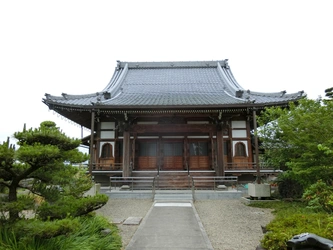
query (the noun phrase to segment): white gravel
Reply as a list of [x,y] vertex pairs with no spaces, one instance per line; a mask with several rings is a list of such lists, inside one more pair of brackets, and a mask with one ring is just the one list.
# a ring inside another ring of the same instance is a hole
[[196,201],[195,206],[209,238],[215,250],[255,250],[263,236],[263,233],[261,227],[267,225],[274,217],[272,214],[270,209],[265,209],[250,207],[242,204],[240,200],[206,200],[204,201]]
[[[274,217],[269,209],[254,208],[242,204],[240,200],[206,200],[202,201],[195,201],[194,205],[214,249],[217,250],[255,250],[263,236],[261,228],[270,222]],[[139,225],[124,225],[120,223],[129,217],[144,217],[154,203],[150,200],[136,199],[110,199],[106,205],[97,211],[97,213],[109,218],[111,222],[117,223],[123,243],[124,249],[137,229]]]

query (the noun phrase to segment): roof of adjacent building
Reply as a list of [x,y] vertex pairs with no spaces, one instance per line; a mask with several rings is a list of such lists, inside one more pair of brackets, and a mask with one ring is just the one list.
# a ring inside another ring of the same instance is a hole
[[295,101],[303,97],[303,90],[296,93],[287,94],[286,91],[271,93],[256,92],[244,89],[236,80],[232,73],[227,60],[217,61],[168,62],[125,62],[117,61],[117,65],[110,81],[105,88],[98,92],[86,95],[72,95],[63,93],[61,96],[54,96],[49,94],[45,94],[44,103],[50,107],[61,106],[76,108],[91,108],[95,107],[113,109],[128,109],[161,108],[165,107],[174,108],[213,108],[240,107],[260,105],[276,105],[289,103],[291,101]]

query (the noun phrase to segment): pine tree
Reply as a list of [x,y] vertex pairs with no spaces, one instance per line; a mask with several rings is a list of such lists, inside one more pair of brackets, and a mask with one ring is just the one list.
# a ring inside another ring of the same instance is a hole
[[88,160],[88,155],[77,150],[82,141],[67,136],[51,121],[46,121],[41,124],[39,128],[26,130],[25,125],[21,132],[14,133],[18,148],[11,144],[9,140],[0,144],[0,189],[8,191],[8,196],[3,197],[1,212],[9,212],[9,219],[14,220],[19,219],[20,212],[25,209],[30,209],[34,207],[35,203],[33,199],[28,199],[33,195],[27,196],[18,195],[20,190],[27,190],[42,202],[38,208],[37,213],[42,220],[64,218],[69,215],[74,216],[80,216],[88,213],[103,206],[107,201],[106,195],[98,195],[94,197],[84,197],[84,193],[92,187],[93,183],[90,177],[86,174],[86,170],[74,165]]
[[333,99],[333,87],[326,89],[325,92],[326,93],[325,96],[331,99]]

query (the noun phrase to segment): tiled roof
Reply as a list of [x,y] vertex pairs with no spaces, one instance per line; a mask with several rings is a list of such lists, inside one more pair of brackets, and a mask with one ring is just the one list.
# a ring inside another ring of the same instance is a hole
[[109,83],[102,91],[88,95],[70,95],[64,94],[59,97],[46,94],[45,104],[50,105],[54,105],[78,107],[86,107],[99,106],[107,108],[148,108],[171,107],[216,107],[241,106],[248,105],[249,103],[270,105],[294,101],[302,97],[302,92],[287,95],[284,91],[275,93],[267,93],[253,92],[242,88],[235,79],[226,60],[221,61],[179,62],[118,62],[117,66],[112,78]]

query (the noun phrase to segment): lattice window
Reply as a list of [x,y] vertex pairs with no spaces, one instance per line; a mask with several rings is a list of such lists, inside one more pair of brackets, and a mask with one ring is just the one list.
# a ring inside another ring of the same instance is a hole
[[208,154],[208,143],[206,142],[191,142],[190,144],[189,142],[190,155],[193,156],[207,156]]
[[157,154],[157,143],[155,142],[140,142],[139,145],[139,156],[156,156]]
[[179,142],[171,142],[169,143],[164,143],[163,148],[164,152],[164,156],[182,156],[183,154],[183,144]]
[[245,157],[247,156],[246,152],[246,148],[244,143],[240,142],[237,142],[235,146],[235,156],[241,156]]

